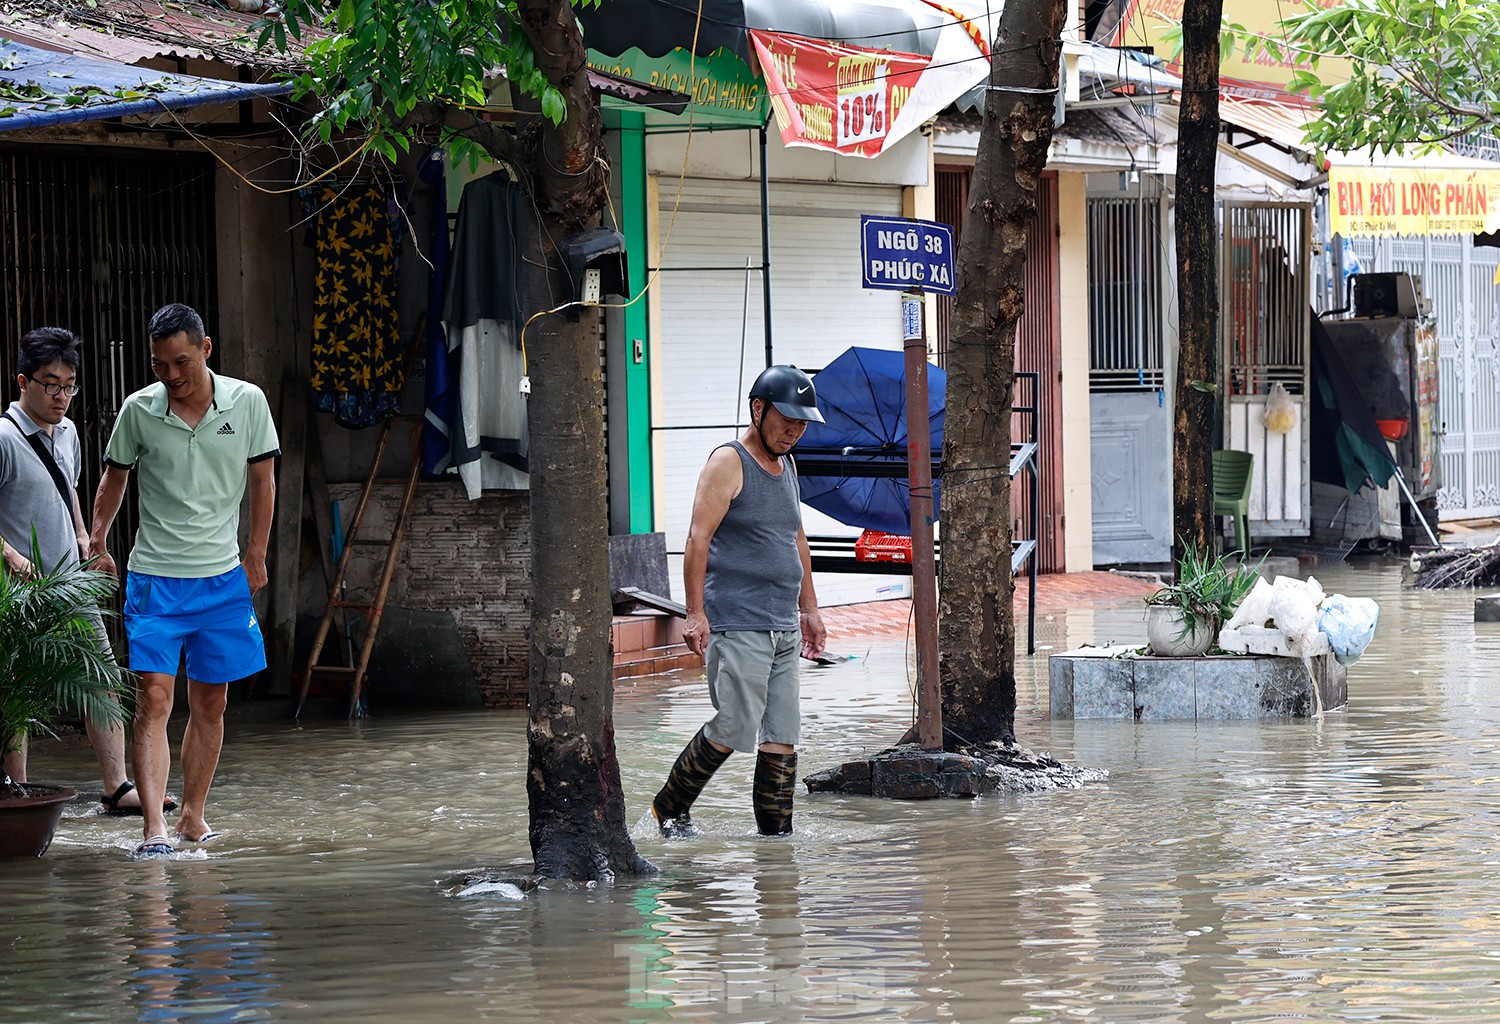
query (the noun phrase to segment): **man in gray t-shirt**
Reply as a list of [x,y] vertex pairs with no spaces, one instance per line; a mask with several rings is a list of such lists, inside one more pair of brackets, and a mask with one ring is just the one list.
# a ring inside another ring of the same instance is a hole
[[[17,384],[20,396],[0,416],[0,548],[6,573],[49,571],[63,563],[76,565],[89,544],[76,492],[81,466],[81,451],[77,430],[66,414],[77,388],[80,340],[64,328],[44,327],[29,332],[19,345]],[[107,813],[140,814],[139,797],[125,775],[123,725],[86,722],[104,786],[101,800]],[[26,780],[26,752],[24,747],[5,758],[4,769],[16,782]],[[35,439],[60,472],[67,491],[67,505],[46,462],[33,445]],[[32,531],[37,539],[41,564],[32,566]]]
[[714,450],[699,479],[684,556],[686,618],[682,637],[693,652],[705,655],[710,696],[717,712],[682,751],[651,808],[664,837],[694,835],[688,809],[714,773],[734,750],[757,752],[752,801],[759,831],[767,836],[791,833],[797,745],[800,738],[799,653],[814,658],[823,651],[825,635],[810,571],[810,553],[802,527],[795,470],[788,456],[811,420],[822,422],[811,379],[796,367],[779,365],[764,370],[750,390],[750,426],[738,440]]

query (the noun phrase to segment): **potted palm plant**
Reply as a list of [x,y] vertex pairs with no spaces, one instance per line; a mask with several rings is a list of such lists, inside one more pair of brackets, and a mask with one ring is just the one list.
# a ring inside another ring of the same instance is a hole
[[1184,544],[1183,554],[1176,564],[1176,580],[1146,598],[1148,644],[1154,654],[1170,657],[1202,656],[1212,647],[1222,626],[1251,590],[1258,576],[1259,563],[1251,567],[1230,560],[1240,552],[1216,556],[1200,553],[1193,544]]
[[[76,708],[99,722],[120,723],[128,695],[126,676],[114,659],[99,629],[100,607],[115,592],[115,578],[86,565],[61,563],[52,569],[23,574],[0,571],[0,758],[17,749],[27,737],[47,730],[49,721],[63,709]],[[75,793],[60,787],[14,782],[0,767],[0,856],[41,856],[49,846],[64,805]],[[32,536],[32,565],[41,565],[40,551]]]

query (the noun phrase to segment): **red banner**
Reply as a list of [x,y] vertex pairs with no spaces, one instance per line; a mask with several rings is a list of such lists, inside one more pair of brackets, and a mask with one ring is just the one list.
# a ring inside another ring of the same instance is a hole
[[784,34],[752,30],[751,35],[785,146],[808,146],[856,156],[873,157],[916,126],[909,117],[892,132],[907,100],[932,58],[900,52],[871,50]]

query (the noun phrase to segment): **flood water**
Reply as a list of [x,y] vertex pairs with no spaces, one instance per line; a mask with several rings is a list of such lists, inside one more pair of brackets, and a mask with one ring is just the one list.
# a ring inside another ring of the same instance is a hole
[[[663,875],[606,889],[556,888],[524,895],[447,896],[443,886],[466,868],[527,866],[523,714],[374,717],[353,728],[342,723],[232,722],[210,810],[223,841],[165,862],[130,862],[140,822],[72,812],[44,860],[0,865],[0,1021],[150,1021],[1396,1021],[1500,1020],[1500,712],[1496,699],[1500,628],[1472,623],[1472,593],[1403,591],[1393,560],[1319,572],[1327,590],[1380,600],[1382,624],[1369,653],[1349,674],[1350,706],[1319,719],[1215,724],[1051,721],[1046,714],[1046,650],[1023,665],[1018,730],[1023,745],[1111,771],[1110,781],[1075,791],[914,804],[800,793],[790,840],[757,838],[749,805],[749,757],[733,757],[693,811],[706,837],[667,845],[644,831],[637,841]],[[833,641],[857,661],[804,673],[804,773],[891,742],[910,717],[904,644]],[[671,677],[624,685],[617,699],[620,752],[632,821],[644,811],[675,754],[710,711],[701,681]],[[1118,601],[1106,609],[1074,608],[1041,623],[1040,643],[1055,648],[1145,636],[1138,606]],[[32,777],[97,790],[86,750],[33,756]]]

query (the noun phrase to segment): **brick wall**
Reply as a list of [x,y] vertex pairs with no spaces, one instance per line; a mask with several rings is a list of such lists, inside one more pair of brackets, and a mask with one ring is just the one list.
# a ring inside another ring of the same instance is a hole
[[[494,495],[470,503],[457,480],[420,483],[386,606],[451,613],[485,703],[493,707],[524,705],[528,691],[529,551],[529,495],[525,493]],[[401,499],[401,484],[377,484],[360,533],[361,538],[389,538]],[[356,548],[349,574],[349,600],[373,600],[385,548],[372,546]],[[325,591],[317,561],[303,568],[303,613],[321,615]],[[359,498],[359,484],[332,484],[331,496],[339,500],[346,530]]]

